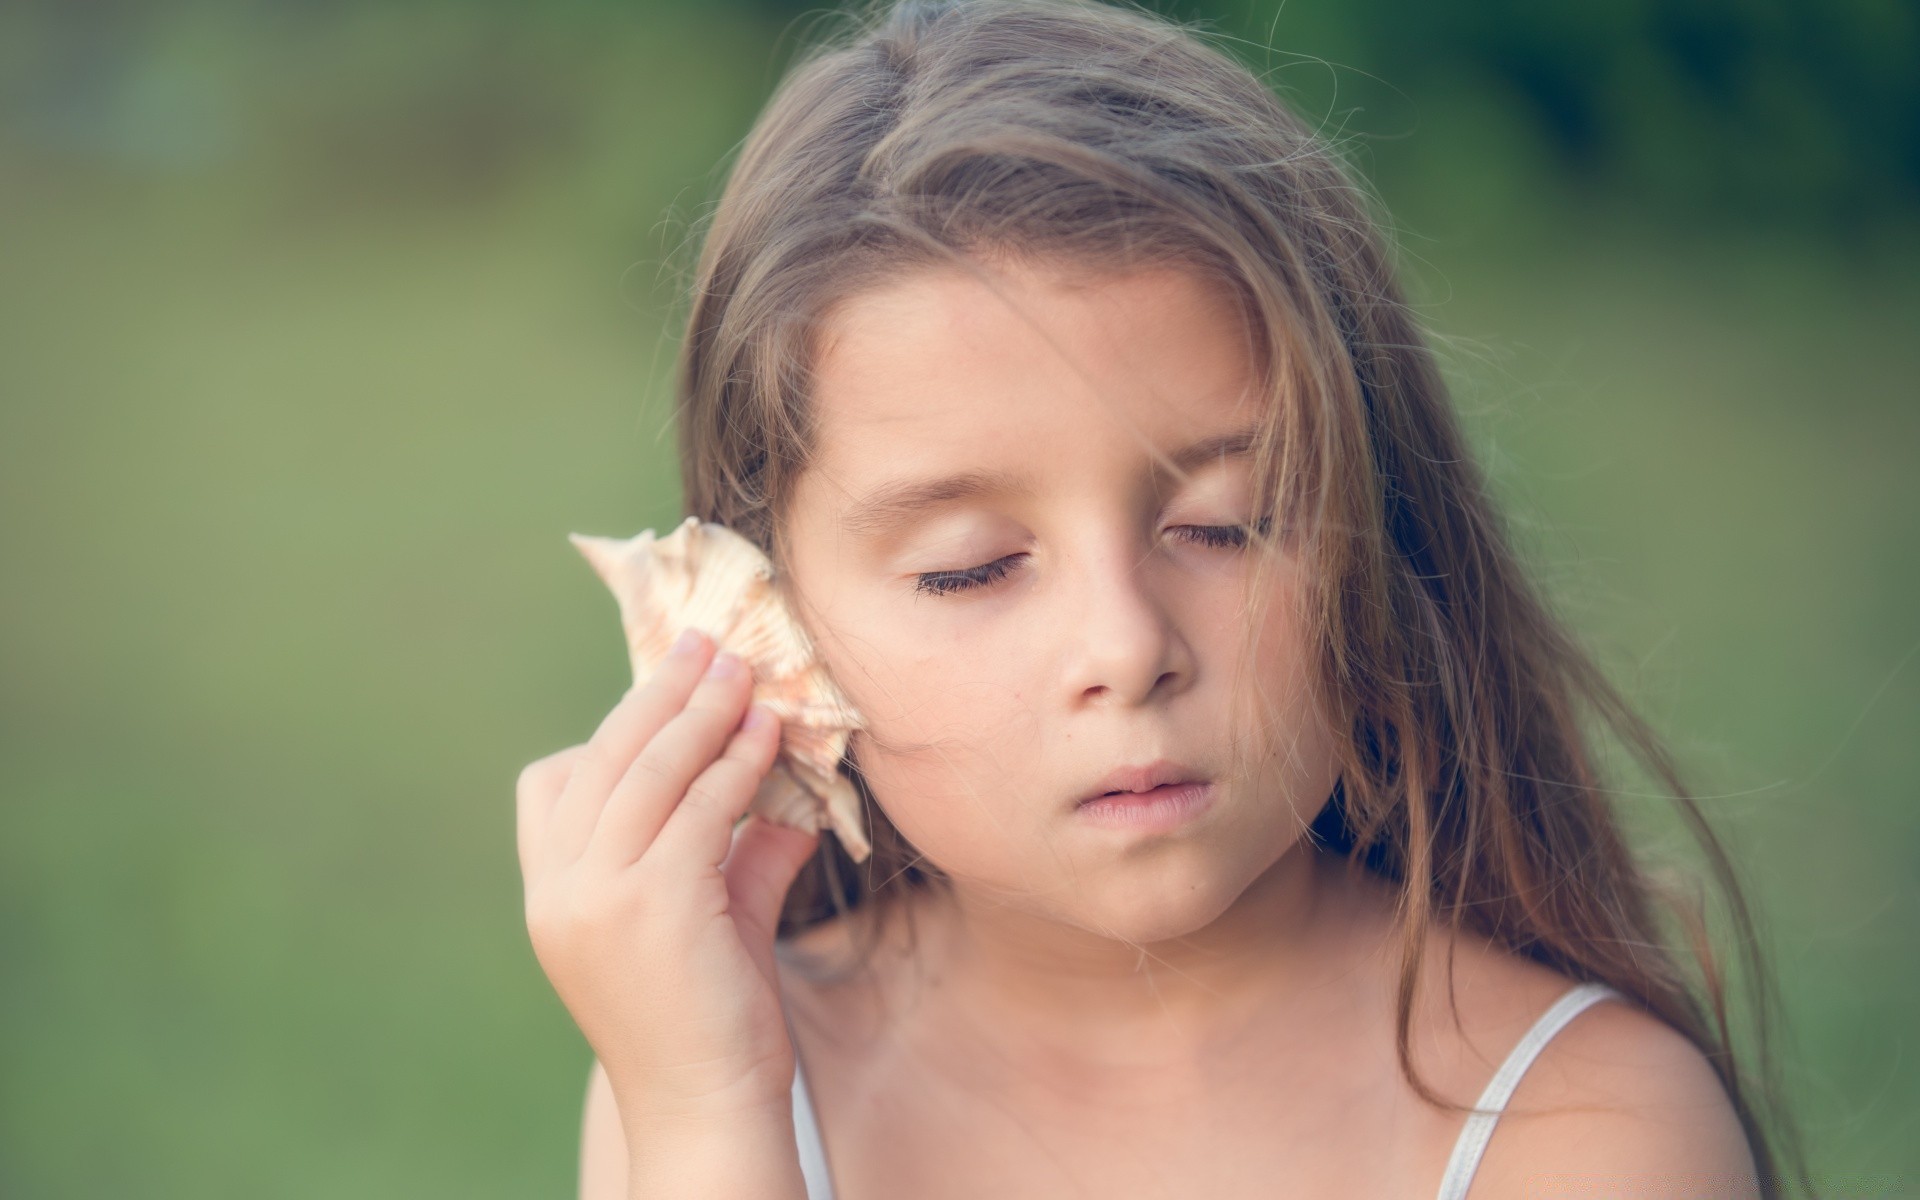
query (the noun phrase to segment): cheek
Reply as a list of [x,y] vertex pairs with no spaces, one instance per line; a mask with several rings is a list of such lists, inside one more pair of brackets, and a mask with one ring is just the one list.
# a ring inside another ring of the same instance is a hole
[[837,683],[866,720],[870,744],[889,757],[911,757],[943,747],[956,753],[1004,738],[1029,716],[1025,698],[1031,688],[1021,669],[1032,656],[976,631],[965,637],[931,632],[929,620],[911,617],[913,606],[846,593],[832,610],[816,610],[809,624],[819,655]]
[[1039,731],[1025,699],[1030,690],[1019,666],[1031,656],[990,648],[974,637],[961,647],[929,641],[926,621],[909,619],[913,606],[874,596],[851,582],[853,569],[823,553],[801,554],[793,570],[795,586],[806,597],[804,622],[825,667],[866,722],[849,742],[853,759],[880,806],[903,834],[939,865],[957,867],[998,856],[989,847],[1017,835],[1020,805],[1032,802],[1020,793],[1019,766],[1033,761]]
[[1016,764],[1026,758],[1026,749],[1009,747],[1005,739],[983,739],[966,722],[979,719],[977,711],[954,716],[949,737],[916,738],[920,721],[904,721],[900,727],[877,726],[871,737],[865,730],[854,737],[853,757],[882,811],[905,838],[933,864],[954,877],[1007,880],[1009,871],[1035,839],[1036,797],[1030,794],[1031,780],[1021,776]]
[[1031,839],[1031,825],[1047,798],[1033,795],[1035,763],[1045,740],[1015,667],[981,654],[930,653],[924,644],[885,642],[876,629],[857,641],[841,640],[828,665],[867,723],[851,740],[852,756],[879,805],[902,834],[938,866],[963,875],[993,874],[993,863],[1006,864],[1008,845]]
[[1301,820],[1310,821],[1330,794],[1338,772],[1337,746],[1327,716],[1320,680],[1316,638],[1303,617],[1290,606],[1277,604],[1262,625],[1260,638],[1251,657],[1260,681],[1258,688],[1249,688],[1236,722],[1251,745],[1260,746],[1265,756],[1257,770],[1276,795],[1285,796]]
[[1005,735],[1022,708],[1019,688],[1009,684],[992,661],[980,654],[964,655],[931,651],[921,639],[891,637],[886,629],[867,622],[857,638],[842,631],[820,641],[820,654],[840,687],[865,719],[866,727],[854,735],[864,769],[895,763],[921,770],[947,758],[973,756],[976,747]]

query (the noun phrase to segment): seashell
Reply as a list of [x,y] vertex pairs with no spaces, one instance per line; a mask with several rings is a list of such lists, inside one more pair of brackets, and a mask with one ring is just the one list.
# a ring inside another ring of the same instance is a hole
[[754,700],[763,702],[782,719],[781,748],[748,809],[773,822],[815,832],[829,827],[855,862],[867,859],[871,848],[854,785],[837,771],[851,732],[865,723],[816,658],[811,641],[772,586],[772,564],[757,546],[728,527],[689,516],[666,537],[647,529],[628,540],[572,534],[568,537],[616,596],[636,683],[649,678],[682,630],[694,626],[712,637],[718,649],[733,650],[751,668]]

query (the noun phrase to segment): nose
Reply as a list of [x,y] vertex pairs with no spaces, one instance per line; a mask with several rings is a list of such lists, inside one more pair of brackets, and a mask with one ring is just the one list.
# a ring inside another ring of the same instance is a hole
[[1069,697],[1075,702],[1128,706],[1162,699],[1186,687],[1194,674],[1191,647],[1182,635],[1177,610],[1166,590],[1178,584],[1171,574],[1161,571],[1150,552],[1116,540],[1105,548],[1081,554],[1064,576],[1060,611],[1069,657],[1066,675]]

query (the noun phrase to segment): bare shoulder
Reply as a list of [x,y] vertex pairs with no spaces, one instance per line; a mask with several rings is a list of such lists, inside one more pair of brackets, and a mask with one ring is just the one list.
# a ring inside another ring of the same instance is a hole
[[1548,1041],[1520,1080],[1489,1141],[1471,1189],[1475,1200],[1593,1197],[1629,1194],[1638,1197],[1708,1197],[1738,1200],[1760,1197],[1757,1173],[1746,1136],[1724,1087],[1703,1052],[1685,1035],[1629,1003],[1609,998],[1585,1008]]
[[628,1158],[624,1136],[610,1082],[603,1067],[596,1058],[591,1069],[584,1106],[579,1183],[579,1200],[620,1200],[628,1194]]

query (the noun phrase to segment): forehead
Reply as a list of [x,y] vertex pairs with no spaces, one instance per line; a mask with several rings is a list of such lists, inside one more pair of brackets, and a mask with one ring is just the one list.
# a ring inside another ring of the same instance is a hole
[[999,267],[987,281],[959,269],[920,272],[847,299],[826,316],[816,348],[813,397],[817,436],[815,467],[854,496],[869,482],[987,464],[1012,475],[1042,474],[1082,466],[1152,461],[1152,446],[1168,456],[1204,438],[1250,427],[1264,409],[1240,308],[1225,287],[1185,268],[1159,267],[1120,274],[1073,276],[1038,268]]

